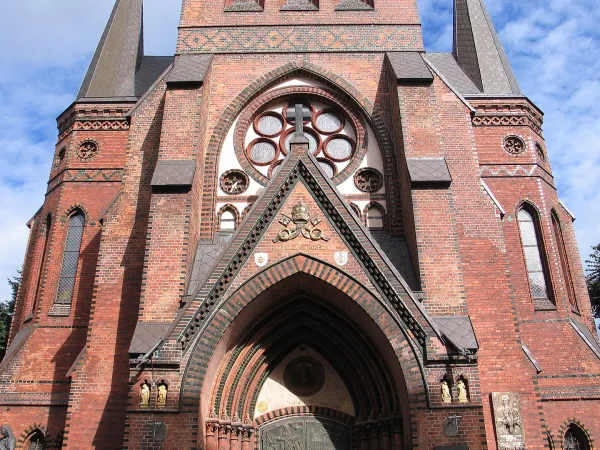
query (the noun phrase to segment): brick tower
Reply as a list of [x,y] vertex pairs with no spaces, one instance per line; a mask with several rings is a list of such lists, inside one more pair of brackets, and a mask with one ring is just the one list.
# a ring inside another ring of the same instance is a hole
[[482,0],[454,0],[454,52],[424,53],[416,0],[184,0],[175,57],[144,56],[141,0],[118,0],[76,99],[58,119],[59,136],[44,203],[28,224],[31,231],[8,351],[0,366],[0,421],[13,429],[18,448],[267,450],[546,449],[592,449],[600,431],[600,356],[570,213],[558,198],[542,133],[542,112],[522,94]]

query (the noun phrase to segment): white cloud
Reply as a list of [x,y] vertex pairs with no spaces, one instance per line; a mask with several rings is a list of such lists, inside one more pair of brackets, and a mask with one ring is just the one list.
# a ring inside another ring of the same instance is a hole
[[[73,101],[113,5],[112,0],[29,0],[25,2],[4,2],[0,20],[0,118],[0,212],[0,300],[9,298],[10,291],[6,278],[13,276],[22,263],[29,233],[26,223],[42,204],[57,134],[55,118]],[[148,37],[145,47],[148,54],[173,54],[181,1],[145,0],[145,30]]]

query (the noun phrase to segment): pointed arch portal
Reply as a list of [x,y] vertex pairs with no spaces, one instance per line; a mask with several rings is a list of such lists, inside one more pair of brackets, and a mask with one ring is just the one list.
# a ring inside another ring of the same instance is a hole
[[333,449],[339,450],[350,448],[346,443],[355,442],[364,450],[386,450],[406,448],[410,431],[409,397],[413,408],[427,395],[414,351],[400,326],[391,320],[378,299],[363,286],[328,264],[306,255],[295,255],[265,270],[239,287],[227,300],[227,320],[222,316],[214,319],[222,331],[216,333],[212,324],[204,331],[219,341],[209,350],[205,339],[200,339],[191,356],[189,367],[200,364],[205,365],[205,375],[199,379],[189,372],[184,382],[184,403],[192,400],[191,387],[197,383],[202,386],[198,398],[202,421],[200,441],[205,440],[207,450],[236,448],[277,449],[278,442],[304,442],[300,448]]

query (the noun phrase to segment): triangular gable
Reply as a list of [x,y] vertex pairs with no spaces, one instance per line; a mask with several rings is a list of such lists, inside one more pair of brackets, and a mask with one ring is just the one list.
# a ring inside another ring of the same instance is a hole
[[441,335],[435,323],[414,296],[406,282],[393,266],[370,233],[366,230],[349,205],[337,190],[329,178],[323,173],[314,157],[300,147],[294,149],[282,164],[281,168],[267,186],[222,252],[204,285],[194,292],[191,299],[179,316],[170,332],[171,338],[177,339],[185,349],[228,295],[229,290],[241,269],[247,262],[266,231],[278,219],[281,209],[298,182],[303,183],[336,231],[343,239],[380,295],[396,310],[407,327],[421,344],[425,345],[428,337],[436,335],[441,339]]

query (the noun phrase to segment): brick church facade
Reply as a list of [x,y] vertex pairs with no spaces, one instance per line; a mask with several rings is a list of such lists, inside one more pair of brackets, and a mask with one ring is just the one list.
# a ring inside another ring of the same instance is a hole
[[76,99],[58,119],[58,139],[44,203],[28,224],[31,230],[7,353],[0,365],[0,423],[10,426],[20,449],[393,450],[410,449],[594,449],[600,437],[600,353],[570,213],[559,199],[543,137],[543,113],[521,91],[482,0],[454,0],[454,47],[452,53],[425,53],[416,0],[184,0],[176,53],[168,57],[146,56],[143,50],[142,0],[118,0]]

